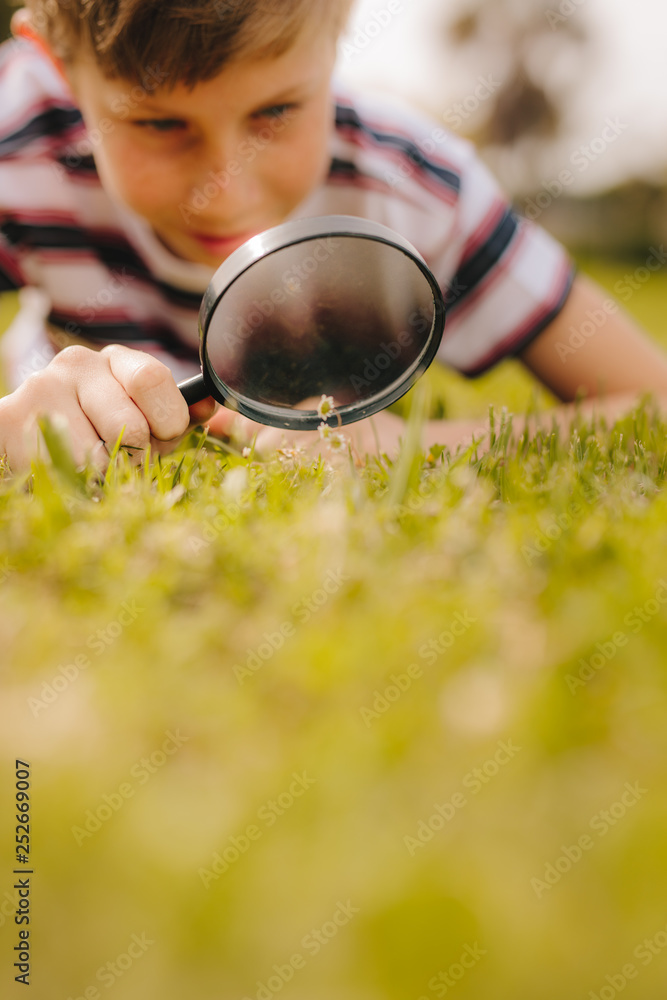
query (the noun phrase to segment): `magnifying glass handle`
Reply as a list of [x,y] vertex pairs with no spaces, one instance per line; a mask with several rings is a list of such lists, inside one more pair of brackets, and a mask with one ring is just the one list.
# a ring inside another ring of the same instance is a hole
[[210,393],[205,384],[202,373],[177,385],[189,407],[209,397]]

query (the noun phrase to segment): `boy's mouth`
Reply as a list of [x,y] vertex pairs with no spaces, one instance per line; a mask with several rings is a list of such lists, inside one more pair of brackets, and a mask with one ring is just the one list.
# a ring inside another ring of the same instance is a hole
[[222,255],[228,255],[263,230],[255,230],[244,233],[228,236],[221,236],[198,233],[192,234],[196,241],[208,252],[213,256]]

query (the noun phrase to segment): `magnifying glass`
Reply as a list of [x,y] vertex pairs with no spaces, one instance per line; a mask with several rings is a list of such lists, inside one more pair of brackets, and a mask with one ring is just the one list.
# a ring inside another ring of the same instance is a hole
[[316,408],[323,395],[333,397],[335,410],[323,420],[341,426],[374,415],[403,396],[425,372],[436,356],[444,332],[445,306],[439,285],[422,257],[408,241],[388,227],[358,217],[326,216],[288,222],[255,236],[232,253],[214,275],[202,301],[199,316],[201,374],[178,385],[189,406],[209,396],[259,423],[286,429],[315,430],[323,421]]

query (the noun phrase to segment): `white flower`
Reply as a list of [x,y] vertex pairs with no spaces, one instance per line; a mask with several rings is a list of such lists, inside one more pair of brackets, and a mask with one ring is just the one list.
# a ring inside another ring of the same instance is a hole
[[282,468],[286,470],[293,470],[299,468],[306,456],[305,450],[300,446],[296,446],[292,448],[284,446],[277,450],[277,455]]
[[251,455],[251,448],[247,447],[244,447],[242,453],[242,457],[248,459]]
[[329,443],[330,446],[333,451],[343,450],[348,444],[348,440],[344,434],[336,433],[338,434],[333,434]]
[[343,433],[334,433],[331,427],[324,423],[319,425],[318,430],[321,440],[327,443],[334,452],[345,448],[348,444],[348,439]]
[[238,502],[248,486],[248,468],[244,466],[237,466],[227,472],[223,481],[221,488],[221,492],[226,499],[234,502]]
[[333,397],[331,396],[322,395],[320,402],[317,409],[318,416],[323,419],[335,412],[335,405]]

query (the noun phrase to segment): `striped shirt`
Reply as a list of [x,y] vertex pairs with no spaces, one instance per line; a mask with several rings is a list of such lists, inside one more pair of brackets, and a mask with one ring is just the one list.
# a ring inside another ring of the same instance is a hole
[[[30,373],[45,366],[63,341],[54,330],[96,347],[119,342],[153,354],[169,366],[178,380],[199,371],[197,319],[201,300],[214,270],[176,257],[161,243],[145,220],[107,195],[96,172],[92,141],[68,91],[50,62],[28,42],[17,40],[0,45],[0,291],[22,289],[19,315],[0,342],[0,352],[10,390],[18,386]],[[556,317],[570,292],[574,268],[564,249],[541,228],[515,214],[471,144],[437,127],[431,120],[393,101],[359,95],[334,82],[336,117],[330,140],[330,168],[326,180],[288,217],[292,219],[334,214],[358,216],[382,223],[406,237],[426,260],[441,286],[448,307],[445,333],[438,357],[441,363],[474,378],[507,357],[514,356]]]

